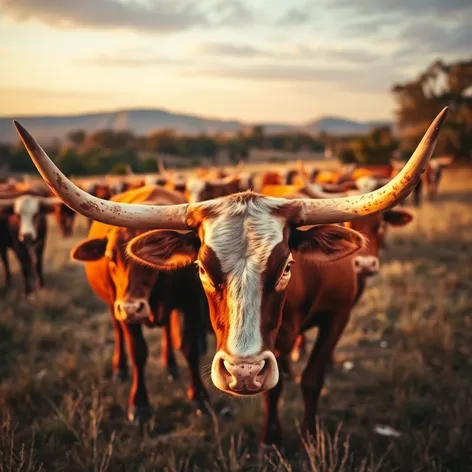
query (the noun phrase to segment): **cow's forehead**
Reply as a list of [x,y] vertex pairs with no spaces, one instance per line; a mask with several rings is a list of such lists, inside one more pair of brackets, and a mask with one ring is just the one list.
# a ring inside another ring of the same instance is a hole
[[126,255],[126,244],[130,241],[142,231],[125,228],[119,227],[112,227],[107,234],[107,241],[106,254],[111,258],[116,258],[117,255],[120,255],[122,260],[125,261],[129,260]]
[[268,199],[255,199],[236,199],[229,205],[220,208],[209,217],[205,218],[202,223],[204,236],[203,243],[213,249],[220,261],[223,271],[228,273],[249,258],[256,264],[265,264],[274,246],[282,241],[284,227],[286,222],[284,217],[275,211],[281,205]]
[[25,195],[20,197],[16,198],[14,204],[14,209],[15,213],[20,214],[32,214],[36,213],[39,209],[40,202],[37,197]]

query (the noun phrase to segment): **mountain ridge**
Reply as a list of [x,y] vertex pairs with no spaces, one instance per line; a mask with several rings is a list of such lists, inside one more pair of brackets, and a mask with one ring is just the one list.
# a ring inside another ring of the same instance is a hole
[[[19,141],[12,123],[13,119],[20,121],[38,140],[49,141],[54,139],[65,140],[68,132],[72,130],[82,129],[89,133],[104,129],[123,130],[128,130],[138,135],[144,135],[160,129],[173,129],[180,134],[219,133],[233,133],[245,128],[254,124],[244,122],[240,120],[214,118],[191,114],[181,113],[159,108],[132,108],[112,111],[102,111],[72,114],[30,115],[0,117],[0,142],[9,143]],[[376,125],[392,125],[387,121],[359,121],[331,115],[311,120],[304,124],[279,123],[275,122],[260,123],[268,133],[305,131],[317,134],[322,131],[332,134],[366,133]]]

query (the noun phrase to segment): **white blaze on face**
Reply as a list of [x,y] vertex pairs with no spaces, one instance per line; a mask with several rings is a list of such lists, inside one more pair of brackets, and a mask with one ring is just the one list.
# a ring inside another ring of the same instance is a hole
[[205,188],[205,183],[202,179],[192,178],[187,181],[186,188],[189,195],[188,197],[189,203],[194,203],[202,201],[202,193]]
[[20,218],[19,239],[23,242],[25,235],[31,235],[32,239],[36,239],[37,235],[34,223],[34,217],[39,212],[40,206],[40,199],[37,197],[25,195],[16,199],[14,203],[14,213],[17,214]]
[[261,324],[262,282],[262,274],[266,268],[269,257],[274,247],[283,240],[284,219],[272,216],[271,211],[275,208],[275,204],[261,200],[250,200],[243,202],[233,202],[216,218],[204,221],[205,242],[215,253],[227,278],[227,299],[229,318],[229,333],[226,347],[229,354],[241,357],[248,357],[260,353],[262,346]]

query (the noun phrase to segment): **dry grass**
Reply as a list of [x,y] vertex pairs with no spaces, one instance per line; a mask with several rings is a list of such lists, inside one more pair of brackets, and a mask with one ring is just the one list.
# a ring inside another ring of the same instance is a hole
[[[85,281],[82,267],[69,261],[68,249],[86,234],[83,220],[74,239],[66,241],[59,237],[52,222],[47,254],[47,288],[27,301],[22,294],[20,277],[16,272],[13,291],[7,294],[0,290],[0,471],[166,471],[170,472],[266,470],[324,472],[347,471],[472,471],[472,297],[472,170],[455,170],[447,172],[440,200],[415,211],[414,223],[389,235],[389,248],[384,256],[381,276],[371,281],[337,349],[338,360],[352,360],[355,369],[347,371],[338,365],[330,376],[320,406],[320,421],[316,445],[307,444],[300,450],[297,421],[303,409],[298,384],[288,384],[283,397],[284,449],[269,451],[264,458],[258,457],[257,439],[263,412],[260,398],[245,401],[227,397],[210,387],[215,410],[229,404],[236,410],[235,420],[225,421],[216,416],[202,417],[193,414],[186,399],[186,376],[170,387],[158,361],[159,337],[157,330],[146,331],[151,354],[147,369],[149,394],[154,410],[150,424],[141,430],[127,423],[125,412],[129,385],[116,385],[106,377],[111,361],[113,338],[107,312],[92,294]],[[389,425],[401,432],[400,438],[380,436],[373,431],[376,424]]]

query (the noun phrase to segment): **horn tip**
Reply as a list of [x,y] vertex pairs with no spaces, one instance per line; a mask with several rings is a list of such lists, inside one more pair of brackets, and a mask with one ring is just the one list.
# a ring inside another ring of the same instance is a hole
[[443,125],[448,113],[449,108],[445,106],[441,112],[440,112],[432,123],[429,130],[425,137],[428,136],[426,142],[432,144],[436,142],[439,137],[440,130]]
[[28,149],[33,150],[37,149],[39,146],[38,144],[31,135],[17,120],[13,120],[13,123],[20,137],[24,144]]

